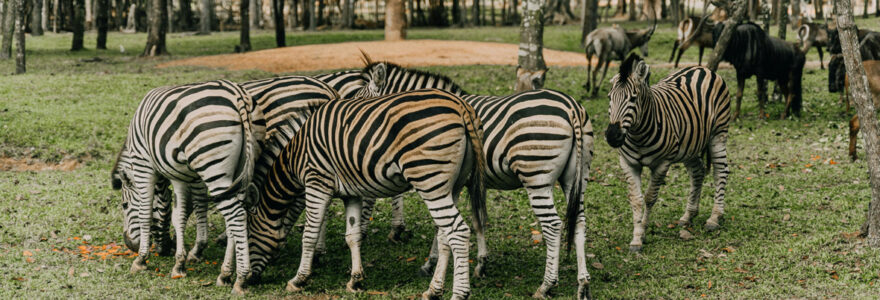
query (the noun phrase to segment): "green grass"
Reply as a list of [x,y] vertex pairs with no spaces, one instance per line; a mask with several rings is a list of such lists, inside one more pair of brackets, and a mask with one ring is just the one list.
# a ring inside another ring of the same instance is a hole
[[[593,295],[597,298],[741,298],[874,298],[880,281],[880,251],[864,247],[862,240],[844,235],[859,230],[870,195],[865,161],[851,163],[845,156],[847,117],[836,95],[826,92],[826,72],[808,69],[803,80],[805,111],[800,119],[758,121],[754,80],[747,82],[742,119],[731,126],[729,145],[732,173],[729,180],[725,221],[720,231],[709,232],[694,226],[695,239],[681,242],[675,229],[666,228],[683,213],[689,180],[682,166],[673,168],[655,206],[644,252],[636,255],[627,250],[632,228],[624,176],[617,163],[616,153],[603,141],[607,120],[607,98],[587,100],[581,85],[585,79],[585,68],[554,68],[548,75],[547,86],[580,98],[592,117],[596,131],[595,156],[591,171],[594,178],[584,198],[587,209],[589,264],[601,263],[602,269],[590,266]],[[272,76],[260,71],[230,71],[199,68],[152,68],[159,61],[199,55],[228,53],[238,38],[234,32],[201,37],[172,34],[168,40],[172,58],[144,59],[133,57],[143,48],[144,34],[110,34],[109,50],[68,53],[70,35],[50,35],[28,39],[29,74],[0,77],[0,155],[56,162],[68,156],[86,161],[84,167],[71,172],[0,172],[0,281],[0,298],[124,297],[155,298],[214,298],[228,295],[229,289],[204,285],[217,277],[219,265],[198,264],[185,279],[173,280],[166,277],[174,261],[167,257],[150,257],[150,271],[129,275],[130,258],[117,257],[82,261],[80,255],[63,252],[83,245],[83,237],[90,236],[90,246],[121,242],[120,196],[109,187],[109,167],[126,133],[126,127],[141,96],[152,87],[219,78],[242,80]],[[530,228],[537,228],[523,190],[491,193],[489,243],[492,258],[488,278],[472,280],[474,299],[527,298],[540,284],[544,261],[544,244],[532,244]],[[415,275],[429,248],[433,229],[423,204],[411,196],[407,200],[407,221],[413,237],[402,245],[389,245],[384,238],[390,225],[389,204],[381,201],[363,249],[367,290],[389,293],[384,297],[403,298],[420,294],[430,281]],[[330,219],[329,253],[312,278],[303,296],[381,297],[369,294],[353,295],[344,292],[350,258],[342,237],[344,225],[338,217]],[[428,67],[458,80],[468,92],[504,95],[512,91],[515,69],[510,66]],[[294,275],[299,259],[299,234],[294,235],[284,250],[286,254],[266,272],[263,284],[250,287],[251,297],[268,298],[295,296],[283,291],[284,283]],[[410,37],[516,42],[517,28],[483,28],[475,29],[411,29]],[[306,44],[382,38],[379,30],[289,34],[289,44]],[[579,51],[578,27],[548,27],[545,35],[548,48]],[[661,25],[651,45],[651,64],[666,62],[674,33],[669,24]],[[557,296],[568,298],[577,290],[573,254],[563,259]],[[711,204],[711,180],[707,180],[696,225],[706,220]],[[272,47],[272,35],[261,31],[252,38],[256,49]],[[205,254],[209,263],[222,260],[223,247],[211,245]],[[767,113],[776,118],[784,107],[778,102],[770,102]],[[218,234],[223,222],[213,214],[211,235]],[[734,73],[729,69],[719,72],[734,89]],[[652,68],[655,82],[673,70]],[[696,51],[692,50],[681,61],[696,61]],[[14,67],[6,60],[0,66],[4,73]],[[341,214],[341,204],[333,203],[334,214]],[[100,56],[100,63],[82,60]],[[876,27],[876,18],[863,23]],[[127,53],[118,52],[120,43]]]

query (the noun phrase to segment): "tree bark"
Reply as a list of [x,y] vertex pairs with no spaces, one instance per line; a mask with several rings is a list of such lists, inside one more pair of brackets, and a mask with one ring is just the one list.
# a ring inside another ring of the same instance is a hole
[[482,25],[482,23],[480,19],[480,6],[479,4],[480,0],[473,0],[472,7],[471,6],[472,14],[471,19],[472,23],[474,26],[478,26]]
[[109,0],[97,0],[96,23],[96,27],[98,32],[97,36],[97,40],[96,49],[107,49],[106,45],[108,26],[109,4]]
[[869,0],[863,0],[863,18],[867,19],[868,17],[868,10],[869,4],[868,6]]
[[634,0],[630,0],[629,5],[629,11],[628,20],[630,21],[634,21],[637,19],[636,8],[636,1]]
[[61,12],[62,8],[61,5],[60,0],[53,0],[53,12],[52,29],[53,33],[58,33],[60,30],[63,23],[61,21]]
[[148,16],[148,29],[147,42],[142,56],[158,56],[168,54],[166,47],[166,34],[168,21],[167,6],[167,0],[151,0],[150,10]]
[[249,4],[249,0],[241,0],[240,5],[240,18],[241,22],[240,29],[240,43],[235,48],[235,52],[248,52],[251,48],[250,39]]
[[304,0],[307,5],[308,15],[308,30],[311,31],[315,31],[317,26],[316,19],[315,5],[314,0]]
[[213,8],[211,4],[211,0],[199,0],[200,7],[199,34],[203,35],[207,35],[211,33],[211,19],[212,15],[211,12]]
[[78,51],[84,49],[83,41],[84,37],[85,15],[85,4],[84,0],[73,0],[75,5],[73,11],[73,15],[74,15],[72,24],[73,36],[71,51]]
[[533,89],[542,88],[547,68],[543,56],[543,11],[544,0],[523,0],[523,13],[520,31],[520,38],[516,88],[517,92]]
[[15,74],[22,74],[26,72],[25,51],[25,39],[26,21],[25,17],[27,13],[25,2],[25,0],[14,0],[16,3],[16,11],[14,12],[15,18],[15,38],[16,56],[15,54],[16,69]]
[[460,1],[458,0],[452,0],[452,21],[453,25],[457,26],[461,26],[461,20]]
[[737,0],[730,6],[726,4],[730,3],[726,1],[720,2],[711,2],[717,7],[728,7],[727,12],[731,11],[730,7],[733,6],[735,9],[733,13],[724,23],[725,25],[712,53],[709,58],[706,67],[713,71],[717,70],[719,65],[733,32],[734,27],[745,18],[745,14],[747,5],[745,5],[745,0]]
[[353,26],[354,13],[353,12],[353,1],[351,0],[344,0],[343,5],[343,21],[342,23],[344,28],[352,28]]
[[581,16],[582,24],[581,45],[583,45],[585,41],[585,37],[591,32],[597,28],[598,24],[598,0],[582,0],[582,5]]
[[[878,127],[874,105],[868,87],[868,80],[862,63],[856,29],[850,0],[835,0],[837,26],[848,77],[849,77],[849,89],[851,98],[855,104],[864,138],[869,173],[871,193],[872,197],[869,203],[866,222],[863,228],[867,228],[867,244],[872,247],[880,247],[880,138],[878,138]],[[852,80],[856,78],[861,80]]]
[[49,5],[49,1],[47,0],[40,0],[41,4],[40,3],[41,8],[40,13],[40,27],[42,31],[43,32],[48,31]]
[[406,26],[403,0],[386,0],[385,9],[385,41],[393,41],[404,40],[406,37]]
[[783,40],[787,39],[786,38],[787,27],[788,19],[788,14],[787,10],[788,4],[788,0],[778,0],[779,4],[777,17],[778,31],[778,37]]
[[275,32],[276,44],[277,47],[286,47],[286,42],[283,7],[284,8],[284,0],[272,0]]
[[448,26],[448,21],[446,15],[446,11],[444,5],[443,0],[429,0],[429,8],[428,25],[442,27]]
[[180,7],[179,14],[179,22],[178,26],[180,27],[181,31],[188,31],[193,30],[194,25],[193,21],[192,0],[179,0]]
[[[290,0],[289,4],[288,17],[288,24],[289,24],[288,28],[292,31],[296,29],[299,25],[299,19],[298,12],[299,2],[296,0]],[[352,1],[350,0],[345,0],[348,1]]]
[[30,27],[32,36],[39,36],[43,35],[42,18],[42,10],[43,0],[32,0],[32,5],[30,23],[31,21]]
[[[797,27],[801,23],[800,18],[801,20],[801,11],[800,0],[791,0],[791,11],[792,21]],[[797,30],[796,27],[795,30]]]
[[15,29],[15,18],[16,2],[12,1],[5,1],[3,4],[3,12],[2,35],[2,43],[0,43],[0,59],[8,59],[12,58],[12,42]]

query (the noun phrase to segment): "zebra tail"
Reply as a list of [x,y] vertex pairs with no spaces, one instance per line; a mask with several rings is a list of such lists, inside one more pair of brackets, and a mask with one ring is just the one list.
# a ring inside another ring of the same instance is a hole
[[485,169],[487,165],[483,147],[483,135],[482,126],[480,120],[475,112],[473,107],[464,101],[459,99],[461,104],[465,110],[464,121],[474,157],[475,161],[468,184],[468,190],[470,197],[472,215],[474,216],[474,230],[481,233],[485,227],[488,218],[486,204]]
[[[573,123],[575,146],[574,152],[576,156],[574,168],[575,168],[575,178],[574,183],[567,196],[567,205],[565,219],[566,247],[566,251],[570,253],[574,239],[577,220],[579,215],[582,211],[583,197],[580,192],[584,183],[583,176],[584,172],[583,157],[583,133],[584,128],[582,119],[586,119],[579,113],[584,110],[573,109]],[[573,103],[578,104],[571,99]]]
[[[240,190],[248,191],[252,186],[256,157],[258,155],[256,152],[257,142],[254,136],[251,114],[254,109],[255,104],[249,94],[244,91],[242,87],[235,83],[226,81],[222,83],[230,85],[235,93],[238,94],[235,104],[241,119],[244,136],[244,143],[243,147],[245,151],[244,157],[245,161],[244,167],[233,182],[232,186],[240,185]],[[244,199],[245,209],[254,203],[247,203],[251,200],[249,196]]]

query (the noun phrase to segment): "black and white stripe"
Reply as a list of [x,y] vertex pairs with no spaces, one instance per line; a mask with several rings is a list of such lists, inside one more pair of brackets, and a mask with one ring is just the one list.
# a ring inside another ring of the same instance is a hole
[[[224,80],[159,88],[150,91],[139,105],[130,124],[127,138],[112,171],[113,188],[122,190],[125,219],[125,236],[129,244],[138,245],[138,256],[130,267],[133,272],[145,270],[149,251],[154,198],[157,184],[168,182],[172,185],[177,199],[172,218],[177,240],[173,279],[185,275],[186,253],[183,242],[183,226],[193,204],[205,205],[210,198],[226,220],[226,232],[230,237],[218,284],[225,284],[232,274],[232,256],[235,255],[237,277],[232,291],[243,294],[245,279],[249,272],[247,217],[244,204],[253,171],[254,162],[259,152],[253,126],[254,103],[239,85]],[[139,241],[132,241],[130,236],[137,236]]]
[[287,285],[288,291],[299,291],[310,274],[313,255],[327,206],[333,196],[342,197],[346,207],[346,241],[352,253],[352,273],[346,289],[356,291],[364,276],[360,256],[360,220],[362,199],[394,196],[413,188],[422,196],[439,230],[441,259],[426,297],[441,294],[450,251],[454,261],[453,297],[467,297],[470,291],[468,273],[468,247],[470,231],[454,204],[460,190],[466,183],[471,191],[474,214],[481,225],[485,214],[482,162],[482,145],[479,120],[471,107],[454,95],[440,90],[421,90],[376,98],[330,102],[321,107],[306,123],[282,152],[268,176],[252,220],[263,220],[266,226],[252,226],[252,250],[256,257],[269,257],[284,240],[283,221],[288,209],[301,210],[304,206],[307,215],[300,266],[296,276]]
[[[702,165],[704,156],[714,169],[715,185],[714,207],[711,215],[706,222],[706,229],[717,229],[722,219],[727,177],[729,173],[726,146],[730,116],[730,95],[726,84],[719,75],[703,67],[690,67],[674,72],[653,86],[648,85],[649,67],[634,53],[621,65],[620,72],[612,80],[612,88],[610,92],[609,123],[606,138],[610,146],[618,149],[619,159],[629,184],[629,199],[633,214],[634,231],[630,247],[633,251],[641,251],[650,209],[656,201],[659,188],[663,183],[669,166],[675,163],[684,163],[691,177],[691,189],[686,210],[679,223],[684,238],[686,228],[697,213],[702,185],[708,166]],[[651,180],[646,195],[642,196],[641,173],[646,165],[651,171]]]
[[[535,297],[547,297],[549,290],[557,284],[561,238],[563,224],[553,200],[554,183],[559,182],[565,193],[567,200],[566,227],[569,247],[574,241],[578,262],[579,298],[586,298],[589,279],[584,251],[585,225],[582,204],[592,157],[593,139],[592,125],[585,110],[577,101],[561,92],[544,89],[523,92],[503,97],[467,95],[461,97],[473,106],[483,125],[487,188],[509,190],[523,187],[527,190],[531,206],[541,225],[544,238],[547,244],[546,266],[543,283],[535,293]],[[367,83],[358,95],[365,96],[380,95],[427,87],[437,87],[459,95],[466,94],[458,85],[445,76],[405,68],[386,62],[370,63],[362,72]],[[483,273],[484,263],[488,255],[485,237],[478,232],[478,263],[475,269],[475,274]],[[432,249],[432,256],[422,269],[425,273],[433,268],[436,261],[436,249]],[[401,207],[403,202],[402,197],[396,197],[393,207]]]

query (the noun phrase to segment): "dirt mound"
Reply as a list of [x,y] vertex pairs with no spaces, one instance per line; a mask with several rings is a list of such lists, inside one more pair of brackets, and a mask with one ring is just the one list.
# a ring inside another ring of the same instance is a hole
[[[176,66],[202,66],[224,68],[232,70],[258,69],[274,73],[338,69],[350,69],[363,67],[360,50],[364,50],[375,61],[387,60],[405,66],[430,66],[477,65],[516,65],[519,50],[516,44],[464,41],[432,40],[408,40],[390,42],[382,41],[323,44],[278,48],[246,53],[197,57],[172,61],[160,64],[160,68]],[[582,53],[544,49],[544,57],[548,66],[586,66],[586,59]]]
[[43,161],[31,159],[19,159],[4,157],[0,157],[0,171],[71,171],[77,169],[81,164],[77,159],[65,159],[58,163],[48,163]]

